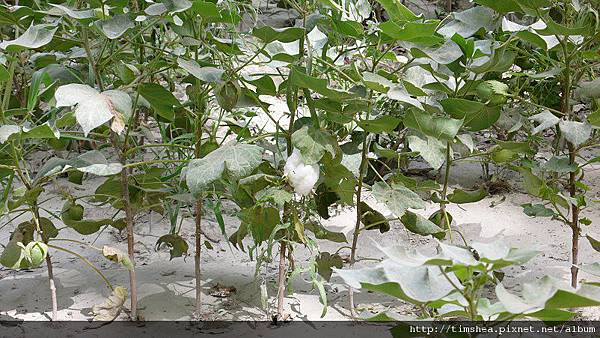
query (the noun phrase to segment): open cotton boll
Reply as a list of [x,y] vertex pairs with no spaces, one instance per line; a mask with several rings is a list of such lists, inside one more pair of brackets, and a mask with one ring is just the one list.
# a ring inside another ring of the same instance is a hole
[[294,149],[293,153],[288,158],[284,167],[284,174],[288,179],[295,192],[303,196],[310,194],[319,177],[319,168],[318,164],[306,165],[304,162],[298,149]]

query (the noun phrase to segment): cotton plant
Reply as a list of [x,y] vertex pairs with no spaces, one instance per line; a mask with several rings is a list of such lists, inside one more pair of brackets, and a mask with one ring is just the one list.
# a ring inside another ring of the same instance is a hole
[[[506,268],[525,264],[540,252],[508,247],[502,239],[497,238],[491,242],[473,242],[469,247],[446,244],[438,241],[435,253],[427,253],[398,245],[387,247],[377,246],[386,258],[377,265],[354,270],[333,269],[346,283],[355,288],[382,293],[415,305],[421,309],[420,319],[499,321],[510,319],[568,320],[576,315],[571,308],[598,306],[600,302],[600,287],[588,284],[576,289],[555,278],[546,276],[532,282],[523,283],[521,296],[507,290],[500,277]],[[383,318],[401,320],[392,310],[375,316],[380,320]],[[489,298],[484,291],[487,287],[495,289],[494,298]]]

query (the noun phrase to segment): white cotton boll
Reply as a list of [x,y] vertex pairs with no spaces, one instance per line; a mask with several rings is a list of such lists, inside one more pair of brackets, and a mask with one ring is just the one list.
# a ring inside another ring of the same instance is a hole
[[288,158],[284,167],[284,175],[287,176],[289,183],[294,188],[295,192],[303,196],[309,195],[319,178],[319,164],[305,165],[298,149],[294,149],[293,153]]

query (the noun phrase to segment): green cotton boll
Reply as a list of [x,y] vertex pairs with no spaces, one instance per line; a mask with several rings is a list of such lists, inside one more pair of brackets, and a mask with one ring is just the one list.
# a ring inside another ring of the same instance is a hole
[[82,205],[69,203],[63,211],[68,218],[68,219],[78,221],[83,219],[84,209]]
[[29,242],[25,248],[25,252],[29,257],[29,263],[31,268],[40,266],[46,258],[48,251],[48,247],[45,243],[41,242]]
[[215,95],[217,99],[218,104],[225,110],[230,111],[235,108],[241,96],[242,91],[240,86],[238,82],[234,80],[230,80],[221,83],[215,87]]

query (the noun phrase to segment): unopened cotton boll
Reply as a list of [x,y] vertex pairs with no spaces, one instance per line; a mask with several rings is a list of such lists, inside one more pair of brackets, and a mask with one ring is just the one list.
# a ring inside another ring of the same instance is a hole
[[303,196],[310,194],[319,177],[319,164],[306,165],[304,162],[298,149],[294,149],[292,154],[288,158],[284,167],[284,175],[287,176],[290,185],[294,188],[295,192]]

